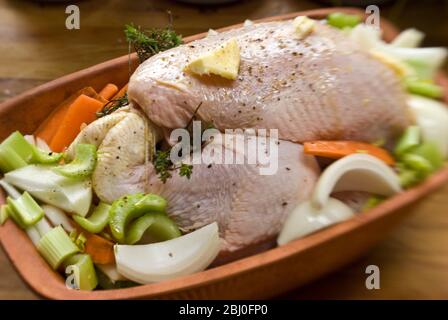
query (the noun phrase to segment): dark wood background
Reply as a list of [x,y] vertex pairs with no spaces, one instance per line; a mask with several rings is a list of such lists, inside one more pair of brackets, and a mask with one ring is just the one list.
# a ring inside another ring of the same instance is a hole
[[[254,19],[291,12],[329,6],[322,1],[277,0],[248,0],[220,6],[194,6],[166,0],[100,0],[70,1],[69,4],[77,3],[81,12],[81,30],[66,30],[65,25],[65,4],[46,4],[33,1],[17,0],[0,0],[0,102],[35,86],[69,73],[127,53],[128,47],[123,36],[123,25],[130,22],[146,27],[162,27],[170,23],[167,11],[171,12],[174,28],[185,36],[241,22],[247,18]],[[446,186],[412,208],[409,218],[385,241],[357,262],[304,288],[300,288],[280,298],[308,298],[397,299],[431,298],[448,299],[448,184]],[[380,6],[381,16],[388,18],[401,28],[415,27],[427,33],[425,45],[448,46],[448,1],[443,1],[394,0]],[[0,299],[31,299],[38,298],[23,282],[13,269],[2,251],[0,251]],[[371,264],[379,265],[381,273],[381,290],[366,290],[365,285],[365,267]],[[325,1],[339,5],[343,1]]]

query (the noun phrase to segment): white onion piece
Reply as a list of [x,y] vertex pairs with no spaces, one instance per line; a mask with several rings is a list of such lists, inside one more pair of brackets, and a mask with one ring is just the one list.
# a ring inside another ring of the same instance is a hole
[[282,245],[293,240],[307,235],[336,223],[346,220],[354,216],[354,211],[347,205],[341,201],[330,197],[322,208],[318,209],[312,205],[311,201],[306,201],[298,205],[286,220],[282,230],[278,237],[277,241],[278,245]]
[[409,48],[395,47],[388,45],[382,46],[378,49],[384,53],[402,61],[409,61],[407,60],[419,61],[424,64],[428,66],[433,72],[441,68],[447,58],[448,52],[447,48],[439,47],[417,48]]
[[51,152],[51,150],[47,143],[42,139],[38,137],[35,138],[36,144],[36,145],[40,150],[48,152]]
[[58,208],[54,206],[50,205],[43,205],[41,206],[44,211],[45,215],[50,222],[54,227],[56,227],[60,225],[68,232],[75,230],[71,221],[65,212]]
[[208,36],[214,36],[219,34],[219,32],[213,29],[209,29],[207,35]]
[[353,28],[350,32],[350,38],[355,42],[363,49],[368,51],[375,48],[379,46],[386,45],[381,39],[381,30],[372,26],[363,24],[359,24]]
[[33,135],[24,135],[24,139],[29,143],[33,145],[35,145],[35,139]]
[[40,237],[43,237],[46,233],[52,229],[51,225],[49,223],[46,219],[47,218],[43,217],[34,225],[35,227],[38,231],[40,235]]
[[411,94],[408,99],[408,105],[415,116],[417,124],[421,129],[424,142],[433,142],[438,146],[444,158],[448,159],[448,106],[438,101]]
[[243,24],[244,27],[250,26],[254,25],[254,22],[252,20],[248,19],[246,19]]
[[423,40],[425,35],[424,33],[418,30],[413,28],[409,28],[409,29],[404,30],[396,37],[394,39],[390,44],[392,46],[397,47],[401,47],[414,48],[419,47]]
[[14,187],[3,179],[0,180],[0,185],[11,198],[16,199],[20,197],[21,195],[21,193]]
[[219,252],[220,248],[220,242],[217,223],[215,222],[195,231],[174,239],[162,242],[143,245],[115,245],[114,249],[118,273],[135,282],[143,284],[156,282],[170,279],[204,270],[215,258]]
[[380,195],[389,196],[401,191],[402,189],[400,185],[399,178],[393,170],[383,162],[375,157],[367,154],[352,154],[336,161],[326,168],[320,177],[315,187],[311,200],[314,206],[320,208],[325,206],[332,192],[343,191],[362,191]]
[[35,226],[30,226],[32,227],[29,227],[25,230],[28,236],[36,247],[41,238],[41,236],[38,230]]
[[100,269],[111,281],[111,282],[115,283],[115,282],[120,281],[129,280],[123,276],[119,273],[118,272],[115,264],[107,264],[103,265],[101,264],[97,264],[96,267]]

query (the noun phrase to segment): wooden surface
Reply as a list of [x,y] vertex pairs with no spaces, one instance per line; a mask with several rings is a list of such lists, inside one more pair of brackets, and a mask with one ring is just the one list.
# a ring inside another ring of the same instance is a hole
[[[0,101],[25,90],[60,76],[126,53],[127,47],[122,35],[123,24],[131,22],[144,26],[165,26],[169,21],[166,10],[171,10],[175,29],[184,35],[188,35],[240,22],[247,18],[254,19],[284,13],[321,7],[318,2],[294,0],[278,0],[242,1],[232,5],[216,7],[201,7],[184,5],[171,1],[86,0],[78,3],[81,10],[81,29],[72,31],[65,29],[65,5],[42,5],[34,2],[14,0],[0,0]],[[281,298],[448,298],[448,185],[414,207],[409,218],[384,242],[360,260],[338,272],[286,295]],[[448,45],[448,3],[439,1],[398,1],[381,8],[381,13],[401,27],[415,26],[428,34],[426,45]],[[32,299],[37,297],[19,278],[4,255],[0,252],[0,299]],[[370,290],[365,289],[365,267],[371,264],[379,266],[381,273],[381,290]]]

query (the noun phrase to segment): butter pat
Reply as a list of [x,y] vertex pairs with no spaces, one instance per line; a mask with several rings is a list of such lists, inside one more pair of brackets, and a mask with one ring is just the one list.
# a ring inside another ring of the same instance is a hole
[[316,24],[316,21],[311,19],[306,16],[297,16],[293,21],[293,25],[295,29],[296,35],[301,39],[305,38],[306,37],[313,32]]
[[187,65],[184,70],[197,75],[208,75],[212,74],[220,76],[227,79],[234,80],[237,78],[240,64],[240,50],[236,39],[232,38],[216,49],[194,60]]

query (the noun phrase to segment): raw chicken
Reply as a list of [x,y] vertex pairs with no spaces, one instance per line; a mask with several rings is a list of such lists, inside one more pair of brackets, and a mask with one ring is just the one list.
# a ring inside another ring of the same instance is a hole
[[[100,200],[110,203],[121,196],[138,192],[153,193],[163,196],[168,202],[168,214],[184,232],[192,231],[214,221],[218,222],[221,236],[223,240],[223,252],[233,252],[273,237],[278,233],[287,214],[300,202],[309,196],[317,180],[320,170],[314,157],[303,155],[303,146],[287,141],[275,141],[278,148],[278,171],[272,175],[259,175],[259,169],[264,166],[258,162],[250,165],[246,155],[258,152],[268,152],[270,138],[264,143],[259,143],[257,148],[249,141],[256,136],[247,136],[247,144],[241,145],[233,142],[239,135],[228,136],[221,135],[226,141],[217,138],[205,146],[202,152],[203,164],[194,165],[191,179],[179,176],[177,172],[164,184],[156,174],[152,162],[147,161],[149,156],[144,151],[149,145],[153,146],[155,141],[145,138],[145,119],[136,112],[121,111],[105,117],[87,126],[68,150],[72,150],[77,143],[94,141],[98,147],[98,161],[93,176],[93,187]],[[234,155],[244,157],[244,164],[213,164],[211,159],[221,159],[227,151]]]
[[[292,21],[255,24],[221,33],[177,47],[154,56],[141,64],[130,79],[128,97],[141,107],[151,120],[158,126],[171,129],[185,127],[201,102],[201,106],[197,112],[198,117],[223,131],[230,128],[255,128],[278,129],[280,139],[296,142],[319,139],[347,139],[367,141],[382,139],[389,142],[410,123],[405,101],[405,94],[399,78],[391,68],[361,49],[342,32],[318,23],[314,32],[302,40],[295,36]],[[194,76],[182,70],[192,60],[217,47],[231,38],[235,38],[239,44],[241,55],[239,75],[235,82],[215,76]]]

